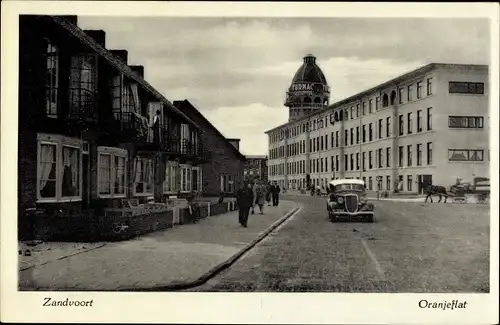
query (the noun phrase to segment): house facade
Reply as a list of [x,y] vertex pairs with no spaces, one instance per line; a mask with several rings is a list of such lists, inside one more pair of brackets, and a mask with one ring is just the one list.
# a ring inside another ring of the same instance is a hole
[[28,208],[42,208],[48,211],[62,210],[75,212],[104,207],[119,207],[122,199],[135,198],[142,202],[154,198],[158,203],[173,195],[181,196],[202,191],[202,164],[207,162],[201,140],[202,132],[195,121],[176,107],[144,80],[144,66],[127,66],[127,50],[106,50],[105,45],[105,32],[101,30],[84,31],[77,27],[77,16],[36,16],[26,15],[19,18],[19,91],[18,204],[20,214]]
[[267,182],[268,180],[267,156],[263,155],[247,155],[246,160],[244,172],[245,179],[249,181],[255,181],[257,180],[263,182]]
[[203,135],[200,142],[204,150],[205,160],[201,166],[202,180],[201,190],[204,196],[218,196],[222,193],[226,197],[236,196],[236,192],[243,182],[243,176],[245,160],[245,156],[240,153],[239,148],[239,139],[225,138],[199,111],[194,105],[187,100],[182,101],[174,101],[174,105],[180,110],[192,118],[199,126]]
[[369,190],[380,190],[421,193],[427,184],[450,186],[458,179],[471,180],[475,177],[489,177],[489,127],[488,66],[459,64],[434,64],[425,66],[331,105],[300,119],[294,119],[267,132],[269,139],[269,179],[277,182],[283,187],[294,189],[316,186],[325,187],[331,179],[346,178],[356,178],[364,180]]

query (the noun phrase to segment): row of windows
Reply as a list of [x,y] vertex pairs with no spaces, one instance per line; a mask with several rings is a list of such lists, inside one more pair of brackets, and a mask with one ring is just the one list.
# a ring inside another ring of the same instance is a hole
[[484,117],[474,116],[449,116],[448,123],[449,128],[483,128],[484,126]]
[[[412,117],[413,113],[409,111],[406,115],[407,129],[407,134],[413,134],[413,122]],[[417,110],[417,128],[416,132],[423,132],[423,119],[422,114],[423,116],[422,110]],[[432,130],[432,107],[427,108],[427,112],[426,127],[427,131]],[[404,132],[405,116],[403,115],[399,115],[399,128],[398,132],[399,136],[403,136]]]
[[[331,113],[329,119],[327,116],[319,117],[315,120],[305,122],[300,125],[294,126],[270,135],[270,142],[273,143],[285,138],[298,136],[299,134],[327,127],[329,121],[332,125],[336,121],[354,119],[367,115],[372,114],[380,109],[394,104],[396,97],[396,92],[392,91],[390,97],[385,92],[382,96],[382,104],[379,96],[375,97],[375,105],[373,99],[354,105],[349,108],[345,108],[334,113]],[[423,80],[416,83],[416,98],[420,99],[424,97]],[[426,78],[426,95],[429,96],[433,94],[433,78]],[[411,84],[406,87],[406,102],[410,102],[413,101],[413,84]],[[399,104],[405,104],[405,99],[404,94],[405,90],[404,88],[399,88]]]

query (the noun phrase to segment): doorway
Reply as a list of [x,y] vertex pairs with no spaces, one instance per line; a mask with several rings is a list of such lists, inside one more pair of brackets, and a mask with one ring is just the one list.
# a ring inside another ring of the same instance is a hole
[[419,175],[417,176],[418,186],[418,190],[419,194],[423,194],[423,193],[428,186],[432,185],[432,175]]

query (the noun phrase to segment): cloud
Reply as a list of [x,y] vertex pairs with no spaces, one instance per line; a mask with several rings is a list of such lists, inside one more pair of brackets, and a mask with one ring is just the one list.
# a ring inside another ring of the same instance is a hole
[[[489,64],[489,21],[485,19],[435,19],[417,18],[413,19],[357,18],[248,18],[214,17],[199,18],[185,17],[79,17],[79,26],[88,29],[103,29],[107,32],[107,48],[126,48],[129,52],[129,64],[141,64],[145,66],[145,79],[172,101],[186,99],[193,101],[204,115],[223,120],[222,114],[238,114],[238,119],[231,118],[231,127],[249,129],[248,123],[255,123],[256,127],[251,129],[259,134],[248,134],[248,138],[242,138],[241,150],[262,150],[258,154],[265,154],[261,140],[263,130],[277,126],[286,119],[287,110],[283,105],[284,95],[305,54],[313,52],[331,87],[332,102],[345,98],[431,62],[482,64]],[[253,119],[253,112],[246,112],[250,108],[258,111],[265,108],[268,116],[279,115],[269,127],[262,127],[262,119]]]

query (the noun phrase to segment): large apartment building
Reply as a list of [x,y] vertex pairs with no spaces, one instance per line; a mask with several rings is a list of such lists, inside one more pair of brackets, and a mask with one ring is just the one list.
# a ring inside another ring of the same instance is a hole
[[433,63],[410,72],[312,113],[302,118],[291,120],[287,123],[266,132],[269,137],[269,180],[278,182],[282,187],[292,189],[303,188],[313,185],[323,187],[333,178],[356,178],[365,180],[368,190],[397,190],[410,193],[420,192],[428,184],[448,186],[455,183],[457,178],[470,180],[474,177],[489,177],[489,135],[488,66],[479,65],[445,64]]

